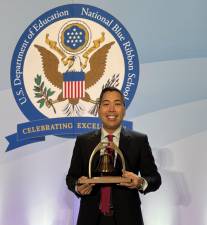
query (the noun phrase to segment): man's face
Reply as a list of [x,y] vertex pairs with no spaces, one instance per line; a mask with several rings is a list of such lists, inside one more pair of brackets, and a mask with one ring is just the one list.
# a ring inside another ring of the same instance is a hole
[[122,97],[119,92],[115,91],[109,91],[105,92],[101,101],[100,104],[98,111],[99,116],[102,121],[104,129],[109,133],[113,133],[120,125],[122,121],[125,114],[125,108],[124,103]]

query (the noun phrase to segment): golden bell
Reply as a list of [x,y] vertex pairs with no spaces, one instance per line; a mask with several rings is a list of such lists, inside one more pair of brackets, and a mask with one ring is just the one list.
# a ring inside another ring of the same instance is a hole
[[102,176],[104,176],[111,175],[114,171],[113,158],[109,153],[105,152],[104,154],[100,156],[100,158],[96,171]]

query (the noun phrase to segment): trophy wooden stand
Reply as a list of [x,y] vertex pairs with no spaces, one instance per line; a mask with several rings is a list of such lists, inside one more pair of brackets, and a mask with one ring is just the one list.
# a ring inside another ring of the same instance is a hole
[[80,179],[78,180],[78,184],[107,184],[105,183],[110,184],[127,183],[131,183],[131,179],[130,178],[126,178],[117,176],[105,176],[103,177],[96,177],[84,179]]

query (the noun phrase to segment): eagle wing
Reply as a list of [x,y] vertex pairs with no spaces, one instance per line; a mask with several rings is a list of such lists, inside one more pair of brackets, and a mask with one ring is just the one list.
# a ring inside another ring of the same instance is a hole
[[45,48],[39,45],[34,45],[38,50],[41,56],[42,60],[43,71],[44,71],[46,77],[52,84],[58,88],[62,89],[63,75],[63,74],[58,71],[58,67],[59,61],[57,57],[51,52]]
[[87,72],[85,76],[85,88],[87,89],[92,86],[103,76],[105,69],[106,64],[106,60],[108,52],[111,47],[115,42],[114,41],[107,44],[106,44],[101,48],[94,53],[91,57],[89,61],[90,65],[90,71]]

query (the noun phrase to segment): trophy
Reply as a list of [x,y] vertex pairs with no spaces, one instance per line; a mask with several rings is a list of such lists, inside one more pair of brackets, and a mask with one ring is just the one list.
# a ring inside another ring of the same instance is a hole
[[[95,148],[92,153],[89,160],[88,173],[88,178],[86,179],[79,178],[78,183],[79,184],[87,184],[85,183],[92,184],[103,184],[108,183],[106,184],[112,183],[110,184],[117,183],[130,183],[131,179],[130,178],[126,178],[119,176],[115,176],[114,173],[115,173],[114,160],[112,156],[107,152],[107,148],[110,148],[114,150],[114,154],[116,152],[120,157],[122,165],[122,171],[125,171],[125,162],[124,157],[121,151],[115,143],[111,143],[110,147],[108,142],[100,142]],[[103,153],[104,154],[100,154],[100,158],[99,161],[98,166],[94,172],[99,175],[98,176],[92,177],[92,172],[91,170],[93,159],[96,153],[101,151],[102,149]],[[118,161],[118,156],[117,159]]]

